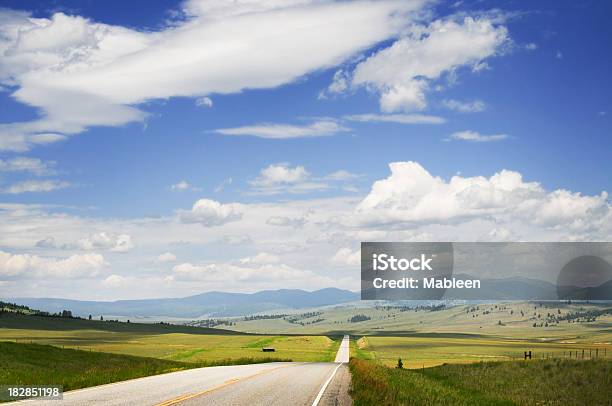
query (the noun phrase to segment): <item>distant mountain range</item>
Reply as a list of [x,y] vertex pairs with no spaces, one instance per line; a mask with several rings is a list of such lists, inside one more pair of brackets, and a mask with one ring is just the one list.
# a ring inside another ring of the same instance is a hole
[[109,302],[101,301],[87,301],[53,298],[6,298],[5,300],[44,311],[55,313],[70,309],[74,315],[83,316],[94,315],[137,317],[165,317],[188,318],[238,316],[274,310],[307,308],[338,304],[359,300],[359,293],[335,288],[327,288],[311,292],[295,289],[266,290],[250,294],[242,293],[210,292],[182,298],[149,299],[137,300],[121,300]]
[[[99,316],[177,318],[207,318],[240,316],[272,311],[284,311],[290,309],[302,309],[341,304],[360,300],[360,293],[334,288],[327,288],[311,292],[295,289],[266,290],[250,294],[242,293],[210,292],[182,298],[145,299],[141,300],[122,300],[109,302],[99,301],[86,301],[52,298],[4,298],[3,300],[53,313],[69,310],[76,316]],[[497,301],[518,300],[558,300],[559,294],[566,299],[612,300],[612,280],[593,288],[564,287],[560,292],[555,284],[541,280],[519,277],[501,279],[482,279],[481,289],[447,289],[444,298],[470,301],[489,300]],[[459,279],[472,279],[470,275],[459,274],[454,276]],[[402,300],[404,305],[412,300]],[[398,291],[398,298],[402,298],[402,293]],[[363,307],[371,304],[364,302]]]

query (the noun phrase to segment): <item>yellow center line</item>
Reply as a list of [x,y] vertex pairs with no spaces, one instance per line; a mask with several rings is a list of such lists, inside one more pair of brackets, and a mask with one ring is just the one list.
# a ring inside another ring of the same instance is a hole
[[169,406],[174,405],[183,401],[204,395],[235,383],[253,378],[260,375],[271,372],[278,369],[292,366],[296,366],[296,364],[291,364],[289,365],[284,365],[269,369],[261,371],[251,375],[245,376],[247,377],[229,379],[223,383],[218,385],[196,393],[185,394],[172,399],[167,400],[163,402],[157,404],[154,406]]

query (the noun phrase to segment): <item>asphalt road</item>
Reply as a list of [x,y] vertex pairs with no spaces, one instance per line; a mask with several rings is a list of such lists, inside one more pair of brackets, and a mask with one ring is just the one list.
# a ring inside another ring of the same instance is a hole
[[339,349],[334,363],[272,363],[201,368],[153,376],[73,391],[65,392],[63,400],[29,400],[13,403],[21,405],[69,406],[92,405],[156,405],[160,406],[181,405],[247,405],[251,406],[264,405],[350,405],[351,401],[347,391],[351,380],[347,365],[349,354],[349,336],[345,336]]

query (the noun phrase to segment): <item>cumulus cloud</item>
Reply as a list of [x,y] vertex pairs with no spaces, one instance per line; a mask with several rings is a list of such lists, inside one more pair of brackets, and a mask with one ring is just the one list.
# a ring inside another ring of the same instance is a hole
[[71,183],[57,180],[28,180],[26,181],[18,182],[2,189],[2,193],[15,194],[27,193],[50,192],[56,190],[63,189],[69,187]]
[[361,255],[360,250],[353,251],[349,248],[344,247],[338,250],[334,255],[331,260],[332,264],[342,266],[351,266],[353,267],[360,266],[361,262]]
[[445,73],[453,73],[460,67],[467,66],[476,71],[483,68],[486,59],[500,53],[503,46],[509,39],[506,28],[496,23],[495,19],[486,17],[475,18],[466,17],[462,20],[447,19],[434,21],[428,26],[411,27],[407,34],[396,41],[390,46],[377,52],[358,64],[352,73],[351,84],[353,88],[363,86],[380,94],[380,106],[382,111],[387,112],[422,110],[427,106],[426,94],[432,81],[438,79]]
[[279,124],[275,123],[263,123],[254,125],[231,128],[216,129],[215,132],[223,135],[242,136],[251,136],[272,139],[284,139],[310,137],[330,136],[342,132],[349,131],[349,129],[332,120],[321,120],[310,124],[304,125]]
[[291,288],[320,288],[329,286],[332,281],[329,277],[319,275],[311,271],[299,269],[276,261],[272,263],[247,261],[243,262],[239,261],[204,264],[183,263],[173,266],[170,278],[175,281],[204,282],[209,286],[227,286],[227,284],[247,284],[252,288],[248,290],[264,289],[269,287],[271,283]]
[[[60,256],[52,250],[69,248],[62,242],[79,240],[97,230],[122,230],[138,242],[139,249],[110,257],[112,273],[123,277],[123,291],[102,285],[107,273],[94,279],[100,288],[94,293],[98,299],[116,299],[127,293],[140,297],[181,296],[213,290],[249,291],[287,287],[314,288],[332,286],[357,289],[360,281],[354,272],[359,241],[609,241],[612,237],[612,210],[607,193],[583,194],[567,189],[549,190],[539,183],[511,169],[471,176],[461,175],[442,177],[415,162],[391,163],[389,174],[373,184],[363,196],[342,196],[294,199],[236,204],[241,221],[228,221],[215,227],[197,227],[180,221],[183,213],[161,218],[90,218],[41,205],[0,204],[0,243],[5,251],[60,261],[74,255],[93,254],[74,245],[70,248],[76,251]],[[34,271],[15,271],[6,267],[15,275],[4,278],[27,296],[55,295],[76,297],[83,289],[76,270],[71,279],[47,278],[44,287],[29,277]],[[162,263],[152,262],[156,256],[181,243],[181,261]],[[227,211],[215,210],[205,215],[197,211],[196,221],[204,219],[207,224],[228,220]],[[150,267],[158,267],[155,280],[151,279]],[[303,218],[307,223],[296,231]],[[274,257],[258,256],[260,252]]]
[[261,170],[257,178],[249,182],[252,187],[252,193],[256,194],[271,195],[283,193],[290,193],[297,194],[327,190],[333,187],[337,187],[339,183],[350,181],[359,177],[345,170],[339,170],[323,176],[315,177],[302,166],[298,165],[294,167],[287,163],[270,164]]
[[486,109],[486,105],[483,101],[479,100],[469,101],[462,101],[451,99],[446,99],[441,103],[448,109],[462,113],[468,113],[481,112]]
[[346,119],[351,121],[366,122],[388,122],[402,124],[442,124],[446,122],[444,118],[436,116],[419,114],[388,114],[384,115],[376,114],[362,114],[358,115],[350,115],[343,117]]
[[488,142],[501,141],[508,138],[508,134],[500,134],[484,135],[475,131],[467,130],[465,131],[455,132],[449,136],[448,140],[454,140],[472,142],[480,143],[483,142]]
[[210,199],[200,199],[194,203],[191,210],[179,212],[180,218],[183,223],[199,223],[206,227],[220,226],[220,225],[240,220],[242,217],[242,211],[239,204],[233,203],[223,204]]
[[304,193],[312,191],[323,190],[330,188],[326,183],[312,180],[311,174],[302,166],[291,167],[288,163],[280,163],[278,164],[273,164],[261,170],[259,176],[250,182],[254,193],[261,194],[296,193]]
[[470,177],[454,176],[448,181],[432,175],[417,162],[396,162],[389,165],[391,172],[389,177],[374,183],[370,192],[357,206],[356,213],[363,225],[400,224],[412,223],[416,224],[437,223],[453,224],[467,221],[472,218],[492,218],[499,224],[535,224],[550,228],[565,226],[580,232],[608,227],[612,212],[607,193],[603,192],[597,196],[585,196],[579,193],[562,190],[547,192],[538,182],[525,182],[519,172],[503,170],[488,178],[481,176]]
[[0,251],[0,278],[4,279],[20,277],[27,278],[47,277],[48,278],[72,278],[91,277],[97,275],[105,263],[102,255],[93,253],[78,255],[73,255],[66,258],[44,257],[28,254],[12,254],[4,251]]
[[306,180],[310,175],[303,166],[297,166],[293,168],[290,167],[285,163],[271,165],[261,170],[259,177],[250,183],[255,186],[259,186],[263,187],[268,186],[274,186],[279,184],[296,183]]
[[111,274],[102,281],[103,286],[107,287],[108,288],[115,289],[124,286],[127,280],[127,278],[120,275],[115,274]]
[[196,99],[196,106],[201,107],[207,107],[209,108],[213,106],[213,104],[212,100],[208,97],[202,97]]
[[[11,150],[26,150],[32,146],[57,141],[93,126],[119,126],[130,122],[144,120],[148,114],[136,106],[148,100],[176,97],[203,97],[207,95],[237,93],[245,89],[273,88],[296,80],[308,73],[335,66],[383,40],[394,37],[413,22],[412,13],[424,7],[425,1],[384,1],[326,2],[302,0],[285,2],[269,1],[242,1],[226,3],[201,0],[191,0],[183,3],[183,11],[187,16],[158,31],[139,31],[121,26],[98,23],[82,17],[56,13],[49,18],[34,18],[24,12],[2,9],[0,13],[0,84],[18,88],[12,95],[15,100],[38,109],[40,118],[32,121],[0,124],[0,148]],[[331,130],[310,129],[314,132]]]
[[70,243],[63,246],[64,249],[98,250],[108,250],[114,252],[127,252],[133,249],[135,246],[130,235],[126,234],[120,234],[109,232],[97,232],[99,233],[94,233],[84,238],[82,238],[73,243]]

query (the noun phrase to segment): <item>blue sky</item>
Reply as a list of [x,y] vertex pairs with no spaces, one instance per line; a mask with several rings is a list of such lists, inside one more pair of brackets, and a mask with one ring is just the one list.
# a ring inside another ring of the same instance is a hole
[[[282,269],[290,285],[355,287],[357,246],[366,236],[386,240],[422,239],[609,240],[612,216],[606,191],[610,190],[612,89],[610,82],[612,28],[607,24],[611,6],[605,2],[443,2],[409,1],[365,3],[242,1],[229,8],[207,0],[182,2],[3,1],[0,76],[0,148],[3,213],[0,270],[0,290],[79,297],[79,285],[93,279],[101,284],[100,297],[179,295],[217,288],[232,290],[286,286],[259,276]],[[37,284],[34,277],[60,272],[71,282]],[[238,275],[225,285],[211,276],[213,268]],[[65,261],[90,264],[91,272],[80,273]],[[498,182],[494,174],[522,174],[519,181],[509,175]],[[289,219],[273,231],[271,218]],[[388,166],[391,162],[405,163],[395,174]],[[279,249],[282,242],[292,242],[294,251]],[[166,252],[177,258],[167,261],[157,258]],[[133,292],[144,281],[151,290]],[[293,30],[302,23],[317,30]],[[242,237],[242,243],[227,243],[229,237]],[[249,213],[270,213],[255,220]],[[279,228],[278,241],[270,237]]]

